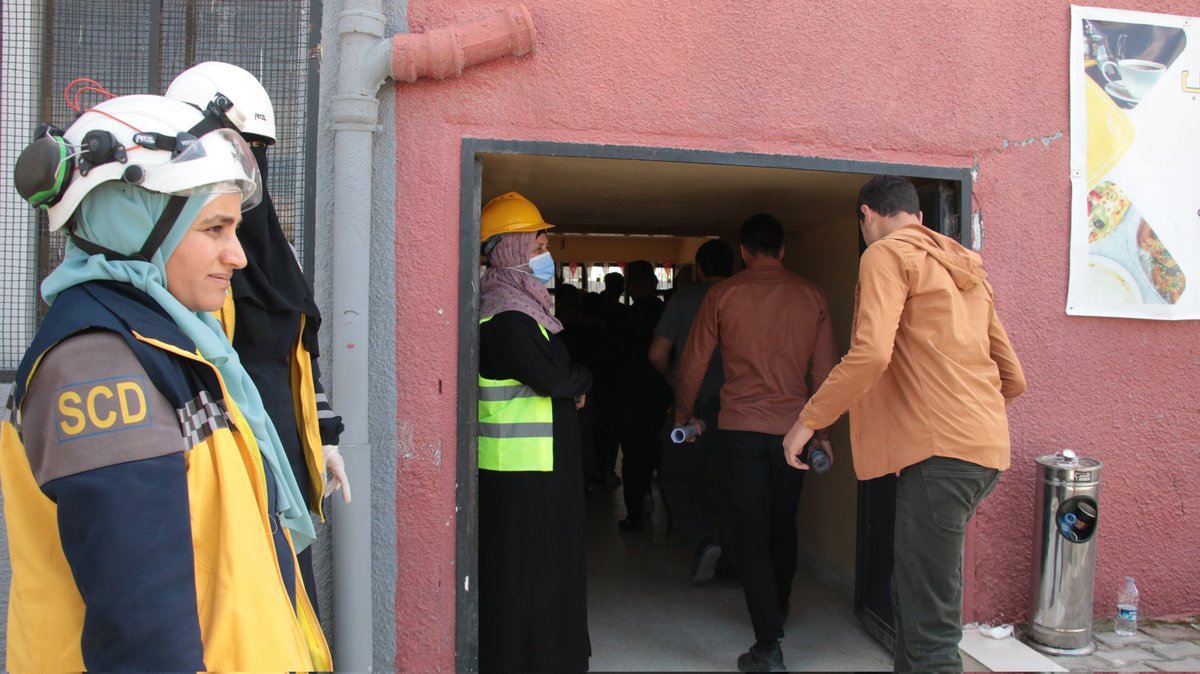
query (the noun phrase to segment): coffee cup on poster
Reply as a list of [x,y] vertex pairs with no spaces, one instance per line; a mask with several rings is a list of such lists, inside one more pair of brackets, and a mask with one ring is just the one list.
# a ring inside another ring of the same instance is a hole
[[1139,99],[1143,98],[1166,70],[1166,65],[1152,61],[1139,59],[1122,59],[1115,62],[1110,61],[1103,64],[1102,71],[1106,79],[1113,84],[1124,89],[1131,98]]

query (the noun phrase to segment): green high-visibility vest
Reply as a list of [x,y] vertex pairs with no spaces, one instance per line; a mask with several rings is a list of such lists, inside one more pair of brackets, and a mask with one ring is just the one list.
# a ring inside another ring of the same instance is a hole
[[[504,471],[533,471],[548,472],[553,470],[553,415],[551,398],[539,395],[533,389],[514,379],[495,380],[479,376],[478,441],[479,451],[478,466],[481,470]],[[549,333],[539,324],[542,334],[549,340]],[[489,316],[480,320],[481,325],[493,318]]]

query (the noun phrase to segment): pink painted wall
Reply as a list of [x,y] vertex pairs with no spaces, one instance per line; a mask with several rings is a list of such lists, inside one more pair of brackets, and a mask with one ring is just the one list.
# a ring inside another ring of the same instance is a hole
[[[522,59],[505,58],[473,68],[456,80],[401,85],[397,99],[397,330],[400,448],[398,499],[397,668],[408,670],[453,669],[456,331],[460,141],[468,137],[616,144],[810,156],[979,168],[973,203],[983,220],[984,257],[1004,320],[1025,366],[1030,391],[1012,407],[1013,468],[979,514],[969,575],[974,589],[968,619],[1021,621],[1028,617],[1035,456],[1068,447],[1104,461],[1096,598],[1097,615],[1110,614],[1119,577],[1137,575],[1146,616],[1161,617],[1200,613],[1200,543],[1196,384],[1200,379],[1200,332],[1195,324],[1069,317],[1064,314],[1067,273],[1069,180],[1068,75],[1069,3],[1065,0],[1012,0],[1002,3],[949,3],[930,0],[755,1],[736,4],[594,0],[526,0],[538,32],[538,52]],[[416,32],[474,18],[496,6],[498,0],[410,0],[409,23]],[[1200,15],[1196,1],[1165,0],[1158,2],[1098,2],[1107,7]]]

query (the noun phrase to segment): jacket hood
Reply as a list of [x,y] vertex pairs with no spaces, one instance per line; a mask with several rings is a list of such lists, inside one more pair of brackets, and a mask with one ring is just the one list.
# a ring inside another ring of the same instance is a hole
[[981,258],[978,254],[964,247],[956,241],[920,225],[907,225],[890,234],[885,238],[903,241],[921,250],[940,263],[949,272],[959,290],[967,290],[983,282],[986,278],[986,273],[983,268]]

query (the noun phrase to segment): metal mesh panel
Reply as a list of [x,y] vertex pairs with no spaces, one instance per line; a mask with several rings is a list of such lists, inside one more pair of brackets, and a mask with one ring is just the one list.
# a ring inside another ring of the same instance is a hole
[[[14,163],[40,121],[49,121],[63,128],[76,116],[62,96],[67,84],[80,76],[94,79],[115,94],[163,93],[176,74],[200,61],[219,60],[239,65],[257,76],[270,94],[275,110],[278,141],[270,150],[269,188],[286,233],[303,261],[312,230],[311,181],[315,139],[310,137],[310,88],[316,91],[315,68],[310,68],[309,49],[320,34],[320,0],[51,0],[42,2],[8,2],[0,5],[0,41],[3,51],[0,85],[4,113],[0,120],[0,219],[0,252],[5,262],[0,274],[0,374],[10,377],[46,308],[38,293],[39,281],[61,261],[65,237],[47,232],[45,215],[29,208],[16,192],[11,181]],[[83,108],[102,100],[97,94],[84,93],[79,100]]]
[[0,160],[3,170],[0,182],[0,254],[4,264],[0,268],[2,315],[0,322],[0,369],[10,374],[32,336],[37,320],[38,302],[36,296],[38,242],[35,233],[44,219],[39,219],[17,193],[11,179],[13,167],[40,117],[45,66],[43,42],[47,33],[48,18],[47,9],[36,3],[8,3],[0,5],[2,28],[0,32],[0,138]]
[[298,235],[304,216],[305,141],[308,82],[309,3],[290,0],[243,0],[236,2],[164,2],[162,36],[164,45],[179,45],[182,49],[164,49],[159,79],[160,91],[165,91],[175,75],[195,63],[218,60],[238,65],[258,77],[272,99],[277,124],[277,142],[268,151],[270,192],[286,235],[295,242],[303,260],[303,237]]

